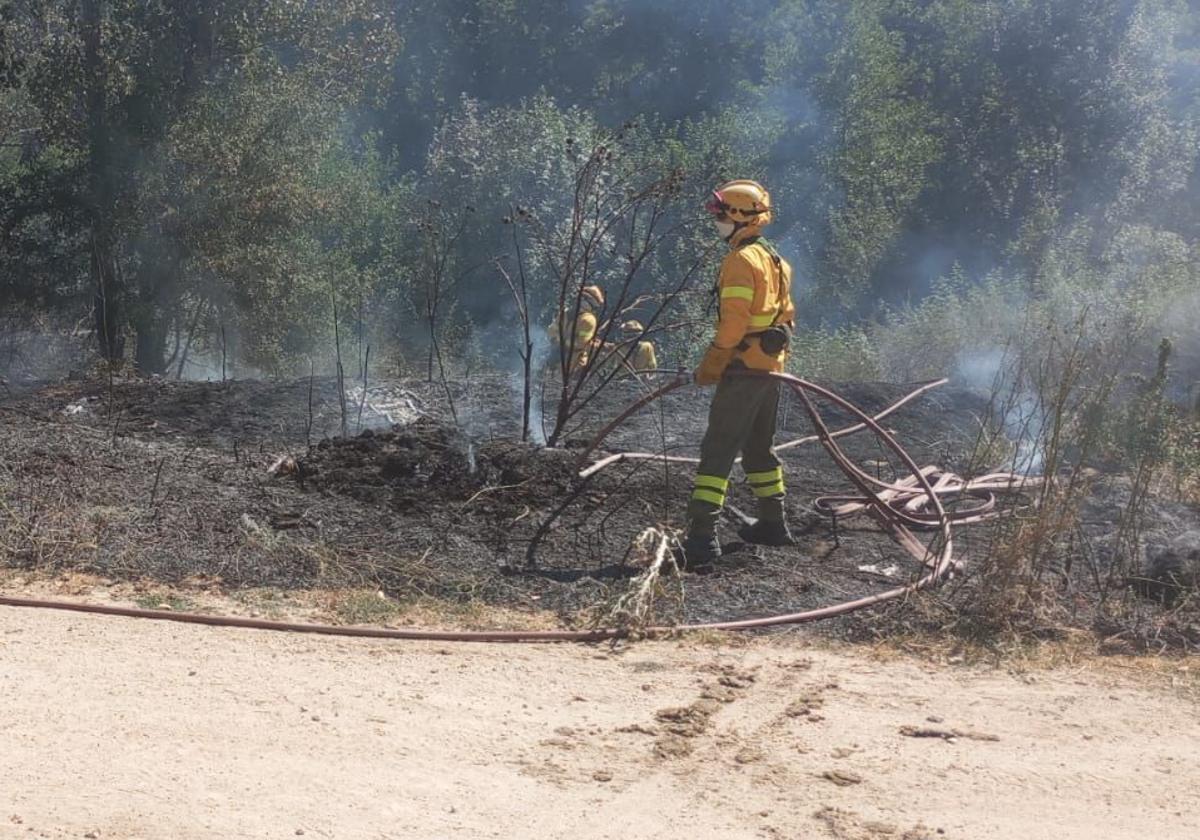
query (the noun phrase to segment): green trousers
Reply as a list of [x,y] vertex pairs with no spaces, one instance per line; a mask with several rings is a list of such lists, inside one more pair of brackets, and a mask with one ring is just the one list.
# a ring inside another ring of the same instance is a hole
[[687,513],[689,533],[710,534],[714,532],[729,486],[729,476],[737,456],[743,455],[742,466],[757,501],[759,518],[770,521],[783,521],[785,490],[781,463],[772,450],[776,431],[779,390],[779,382],[768,378],[726,377],[719,382],[710,407],[707,430],[701,445],[701,459]]

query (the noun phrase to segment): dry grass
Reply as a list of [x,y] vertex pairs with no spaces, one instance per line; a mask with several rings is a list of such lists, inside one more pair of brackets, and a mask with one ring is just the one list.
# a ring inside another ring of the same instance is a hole
[[[971,465],[981,472],[995,466],[998,439],[1021,439],[1025,452],[1037,452],[1036,464],[1047,477],[1029,506],[995,522],[983,551],[972,557],[967,577],[954,589],[960,599],[944,617],[945,626],[959,635],[1002,643],[1013,638],[1059,636],[1065,626],[1078,625],[1078,613],[1124,627],[1132,639],[1148,629],[1138,626],[1143,611],[1129,604],[1129,582],[1140,572],[1147,524],[1158,493],[1169,483],[1188,488],[1195,479],[1177,443],[1181,436],[1191,440],[1191,428],[1181,426],[1164,396],[1172,344],[1164,339],[1159,346],[1154,376],[1131,375],[1129,356],[1139,339],[1136,334],[1097,328],[1085,309],[1070,325],[1031,323],[998,368],[990,402],[994,422],[982,424]],[[1094,520],[1095,508],[1089,506],[1101,479],[1110,490],[1119,484],[1124,495],[1105,533],[1098,541],[1093,523],[1085,522],[1084,509]],[[1010,469],[1023,469],[1014,452]]]
[[[893,636],[874,643],[869,648],[872,656],[883,663],[910,659],[943,667],[959,667],[973,669],[1001,668],[1015,675],[1035,675],[1042,672],[1106,674],[1122,678],[1135,677],[1152,681],[1159,687],[1200,702],[1200,669],[1193,658],[1178,652],[1160,655],[1113,654],[1104,640],[1087,631],[1067,629],[1059,640],[1045,640],[1011,637],[1003,641],[977,642],[950,636],[937,637],[926,633]],[[830,648],[836,652],[845,646],[835,643]]]
[[163,594],[159,595],[150,594],[135,598],[134,602],[140,609],[163,610],[178,612],[193,612],[197,610],[198,605],[195,601],[188,597],[176,594]]
[[984,636],[1009,636],[1040,632],[1059,623],[1059,601],[1052,574],[1063,567],[1061,536],[1072,533],[1078,523],[1078,500],[1060,487],[1052,486],[1041,498],[1036,508],[1014,512],[1010,518],[995,525],[988,552],[978,563],[963,611],[954,619],[958,624]]
[[675,534],[659,528],[650,527],[637,536],[631,550],[630,564],[644,569],[608,607],[600,612],[597,626],[626,629],[636,636],[653,623],[662,622],[655,609],[664,598],[669,598],[675,615],[679,614],[684,596],[681,573],[675,557],[678,541]]
[[463,630],[541,630],[556,629],[561,625],[557,616],[537,609],[534,601],[528,611],[493,606],[480,601],[452,601],[431,597],[419,597],[395,599],[376,589],[358,589],[319,589],[301,593],[287,593],[302,605],[301,614],[304,620],[329,622],[336,624]]
[[386,625],[395,620],[401,612],[400,606],[389,598],[381,591],[353,590],[338,594],[332,598],[332,611],[339,624],[360,625]]

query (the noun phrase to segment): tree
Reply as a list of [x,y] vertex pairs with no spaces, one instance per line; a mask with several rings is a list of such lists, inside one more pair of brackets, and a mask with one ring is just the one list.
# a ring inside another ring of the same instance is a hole
[[[62,190],[39,198],[60,204],[36,209],[73,215],[86,237],[88,274],[95,297],[96,328],[105,357],[119,358],[126,324],[136,336],[135,361],[144,372],[163,371],[165,336],[179,315],[183,292],[207,275],[199,242],[250,235],[287,237],[319,210],[296,174],[314,168],[329,147],[347,106],[373,91],[395,47],[395,32],[384,0],[321,1],[302,4],[267,0],[250,5],[234,0],[180,1],[84,0],[80,3],[17,4],[27,32],[38,35],[27,49],[29,95],[44,121],[41,133],[45,147],[73,162],[61,175]],[[211,176],[228,176],[248,182],[223,191]],[[221,142],[204,145],[200,139],[224,128]],[[232,126],[229,114],[264,116]]]
[[[665,277],[655,274],[653,258],[689,232],[690,220],[677,212],[684,179],[682,169],[648,169],[647,159],[636,154],[636,126],[628,123],[617,132],[602,132],[586,146],[570,137],[565,149],[575,164],[570,208],[564,218],[544,218],[521,206],[511,220],[523,228],[531,241],[528,250],[551,298],[558,342],[556,364],[558,393],[547,444],[554,447],[569,430],[569,424],[623,371],[635,349],[637,340],[621,337],[620,324],[635,312],[645,312],[645,330],[657,332],[669,327],[667,319],[706,263],[706,253],[698,252]],[[576,327],[583,307],[584,289],[594,284],[604,290],[606,300],[598,316],[598,326],[583,364],[576,367],[573,349],[578,346]]]

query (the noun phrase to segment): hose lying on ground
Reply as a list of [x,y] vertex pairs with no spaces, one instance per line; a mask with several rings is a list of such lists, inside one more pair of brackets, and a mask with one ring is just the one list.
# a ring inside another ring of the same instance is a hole
[[[691,384],[689,379],[678,379],[654,391],[635,402],[599,432],[592,440],[583,455],[584,460],[617,428],[626,420],[644,406],[685,385]],[[611,465],[630,460],[659,460],[674,463],[698,464],[701,459],[687,456],[670,456],[658,453],[642,452],[623,452],[608,456],[593,463],[579,473],[580,478],[585,478]],[[874,421],[880,421],[923,393],[947,383],[949,379],[943,378],[924,383],[874,416]],[[775,446],[775,452],[783,451],[819,441],[819,435],[810,435]],[[831,433],[831,437],[838,438],[866,429],[865,423],[856,423]],[[667,373],[679,376],[675,371],[661,371]],[[742,462],[740,457],[735,460],[735,464]]]
[[[793,388],[817,433],[790,445],[819,441],[839,468],[858,489],[861,495],[830,497],[823,504],[842,513],[868,512],[915,560],[929,569],[919,580],[877,594],[801,612],[749,619],[632,629],[624,628],[536,631],[458,631],[334,626],[0,596],[0,606],[42,608],[210,625],[343,636],[451,642],[596,642],[638,636],[661,636],[689,630],[745,630],[811,622],[842,615],[907,596],[919,590],[939,584],[954,568],[951,528],[954,517],[948,515],[940,499],[951,494],[950,485],[928,470],[922,470],[877,421],[920,393],[945,381],[927,383],[873,418],[834,392],[788,374],[738,370],[730,375],[773,378]],[[911,475],[900,482],[885,483],[860,470],[840,449],[835,438],[868,428],[904,465]],[[831,433],[812,403],[810,394],[837,405],[859,420],[853,426]],[[689,383],[679,379],[642,398],[601,431],[587,452],[593,451],[609,433],[640,408]],[[987,476],[973,483],[965,482],[952,492],[969,494],[1019,489],[1021,484],[1015,476]],[[933,552],[912,534],[911,528],[937,529],[939,548]],[[976,521],[984,513],[970,510],[972,517],[962,521]]]
[[[947,514],[954,524],[974,524],[998,515],[997,494],[1014,492],[1040,484],[1043,479],[1007,473],[993,473],[968,481],[952,473],[941,471],[937,466],[925,466],[921,471],[930,481],[935,495],[944,500],[972,499],[973,503],[966,507],[959,507]],[[880,501],[885,503],[895,512],[905,514],[913,527],[936,527],[939,521],[936,513],[929,510],[929,498],[910,476],[893,484],[871,480],[879,488],[874,495]],[[837,518],[844,518],[871,509],[871,500],[865,496],[831,495],[815,499],[814,508]]]

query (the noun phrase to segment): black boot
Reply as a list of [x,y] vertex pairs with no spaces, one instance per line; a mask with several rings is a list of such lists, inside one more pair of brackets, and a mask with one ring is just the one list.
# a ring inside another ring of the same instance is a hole
[[695,568],[706,566],[720,559],[721,555],[721,547],[715,533],[709,533],[689,532],[682,543],[681,550],[676,551],[675,558],[680,569]]
[[744,542],[753,544],[771,546],[789,546],[797,544],[789,531],[786,521],[765,520],[760,518],[750,525],[743,525],[738,531],[738,535]]

